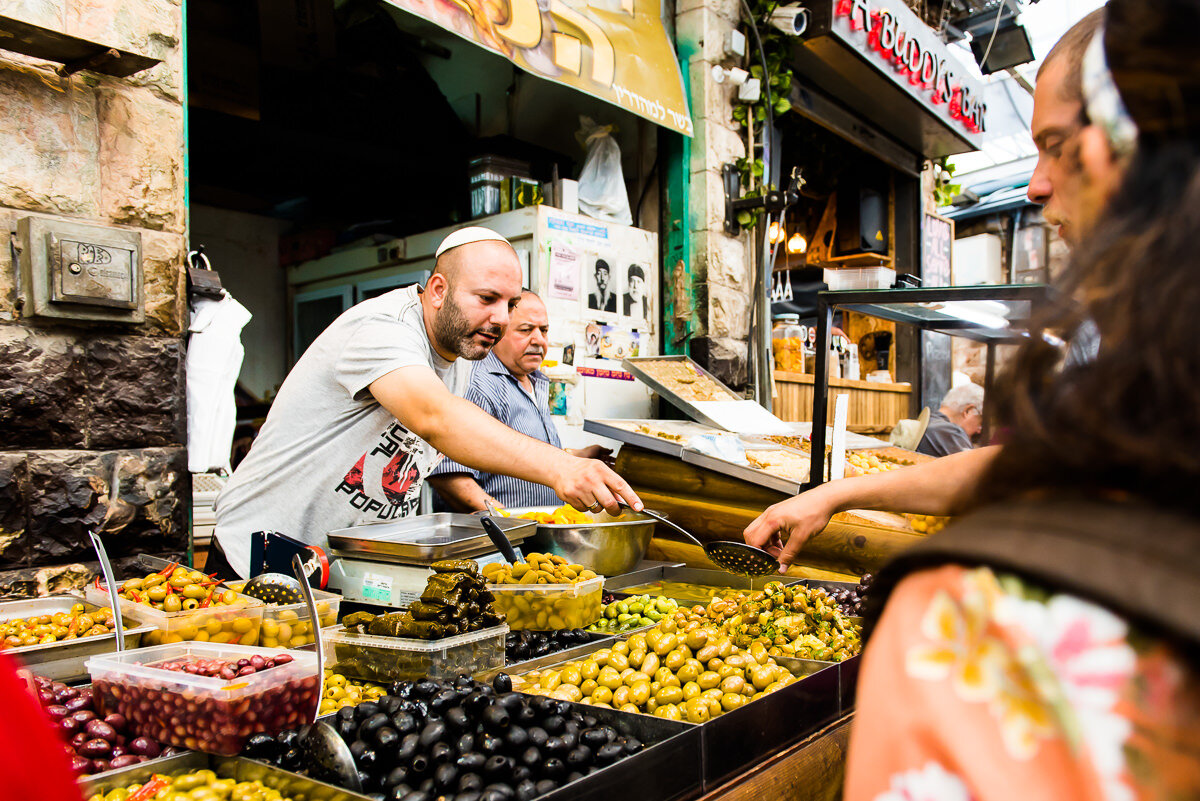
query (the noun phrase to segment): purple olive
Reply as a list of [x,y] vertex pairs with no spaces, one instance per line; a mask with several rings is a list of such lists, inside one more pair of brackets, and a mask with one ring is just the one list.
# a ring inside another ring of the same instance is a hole
[[78,775],[84,775],[91,772],[92,764],[92,760],[77,755],[70,758],[71,770]]
[[92,699],[89,697],[74,697],[65,701],[63,704],[67,709],[73,712],[86,709],[90,711],[92,704]]
[[169,746],[161,750],[160,757],[167,757],[176,755],[183,752],[179,749],[171,746]]
[[53,720],[59,720],[66,717],[71,712],[64,705],[52,705],[47,707],[45,710]]
[[106,759],[92,759],[92,768],[94,773],[101,773],[111,769],[111,763]]
[[64,717],[58,721],[58,725],[63,732],[68,734],[79,731],[84,725],[73,717]]
[[112,727],[119,732],[125,731],[127,725],[127,721],[125,717],[118,713],[112,713],[104,717],[104,722],[108,723]]
[[87,732],[79,731],[74,734],[71,738],[70,743],[73,747],[77,749],[85,742],[90,739],[86,733]]
[[42,689],[38,691],[38,696],[40,701],[43,706],[53,705],[58,703],[58,700],[53,692],[49,690]]
[[78,747],[78,753],[83,756],[93,759],[107,757],[111,752],[111,745],[108,741],[98,738],[88,740]]
[[83,709],[72,712],[71,717],[81,724],[85,724],[89,721],[95,719],[95,713],[89,709]]
[[142,762],[144,757],[132,754],[123,754],[125,755],[115,756],[111,761],[111,768],[116,769],[125,767]]
[[126,755],[128,752],[126,747],[118,745],[113,745],[110,755],[113,759],[123,755]]
[[93,719],[88,721],[85,726],[85,731],[94,738],[103,739],[111,744],[116,740],[117,732],[113,727],[101,720],[97,720]]
[[143,737],[138,737],[131,741],[128,746],[128,751],[133,754],[147,757],[152,759],[158,757],[163,751],[157,742],[149,738]]

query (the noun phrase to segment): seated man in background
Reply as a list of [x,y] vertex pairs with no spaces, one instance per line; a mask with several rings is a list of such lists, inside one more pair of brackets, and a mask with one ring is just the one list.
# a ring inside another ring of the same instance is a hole
[[[524,291],[512,312],[506,333],[487,356],[475,368],[466,398],[498,420],[521,433],[559,448],[561,443],[549,411],[549,379],[539,368],[547,351],[549,326],[546,305],[536,293]],[[507,476],[477,471],[446,458],[431,473],[429,481],[447,508],[453,511],[470,512],[485,509],[487,498],[500,507],[557,506],[561,503],[550,487]],[[568,451],[578,457],[607,459],[611,452],[600,446]]]
[[952,389],[944,397],[939,409],[931,414],[928,426],[923,437],[916,450],[921,453],[939,457],[972,449],[972,439],[982,430],[984,390],[978,384],[966,383]]

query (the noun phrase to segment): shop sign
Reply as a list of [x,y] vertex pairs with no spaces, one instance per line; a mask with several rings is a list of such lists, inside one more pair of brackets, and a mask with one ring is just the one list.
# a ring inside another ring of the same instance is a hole
[[983,86],[973,79],[950,53],[946,45],[907,6],[895,0],[835,0],[832,31],[843,40],[875,61],[898,84],[907,85],[908,91],[937,114],[947,117],[968,133],[979,134],[985,130],[986,105],[983,101]]
[[391,4],[416,15],[504,57],[529,73],[578,89],[687,136],[693,136],[693,126],[673,45],[661,21],[661,0],[614,0],[595,4],[580,0],[388,0]]

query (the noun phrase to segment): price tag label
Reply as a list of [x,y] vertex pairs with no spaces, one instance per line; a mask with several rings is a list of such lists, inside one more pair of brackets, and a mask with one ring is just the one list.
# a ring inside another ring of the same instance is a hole
[[392,596],[392,583],[390,577],[378,574],[366,572],[362,580],[362,596],[364,600],[371,601],[371,600],[390,603]]

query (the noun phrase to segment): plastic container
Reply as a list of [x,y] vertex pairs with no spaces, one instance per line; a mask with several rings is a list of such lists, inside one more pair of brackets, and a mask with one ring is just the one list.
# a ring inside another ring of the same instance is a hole
[[469,166],[470,200],[472,219],[501,213],[512,209],[511,200],[512,185],[509,178],[530,178],[529,163],[495,156],[487,155],[472,159]]
[[432,679],[447,679],[463,674],[469,675],[502,667],[505,659],[504,641],[510,627],[503,625],[436,640],[424,640],[368,635],[345,631],[342,626],[323,632],[327,666],[336,673],[350,678],[385,683],[401,680]]
[[255,733],[273,733],[311,723],[318,707],[321,683],[315,653],[290,652],[291,662],[230,680],[196,675],[154,667],[166,660],[184,658],[233,660],[279,656],[280,650],[199,642],[171,644],[95,657],[85,663],[92,680],[93,697],[104,714],[118,713],[126,717],[131,732],[177,747],[228,756],[239,753],[246,738]]
[[896,270],[882,266],[873,267],[824,269],[823,278],[830,290],[860,290],[883,289],[891,288],[896,280]]
[[804,332],[799,323],[799,315],[795,314],[776,315],[772,333],[772,348],[775,370],[797,373],[804,373]]
[[530,629],[540,631],[585,628],[601,618],[604,576],[597,577],[572,584],[489,584],[488,589],[494,595],[497,608],[505,616],[509,627],[514,630]]
[[[152,646],[188,641],[211,642],[219,644],[258,645],[265,604],[261,600],[240,595],[240,604],[168,613],[122,597],[117,597],[122,615],[138,623],[154,626],[155,630],[143,635],[142,646]],[[97,605],[111,607],[108,588],[89,584],[84,591],[88,601]]]
[[[306,603],[301,602],[289,605],[265,605],[258,644],[267,648],[299,648],[315,642],[315,637]],[[313,593],[321,628],[328,628],[337,624],[342,596],[313,588]],[[227,582],[231,588],[239,593],[245,582]]]

